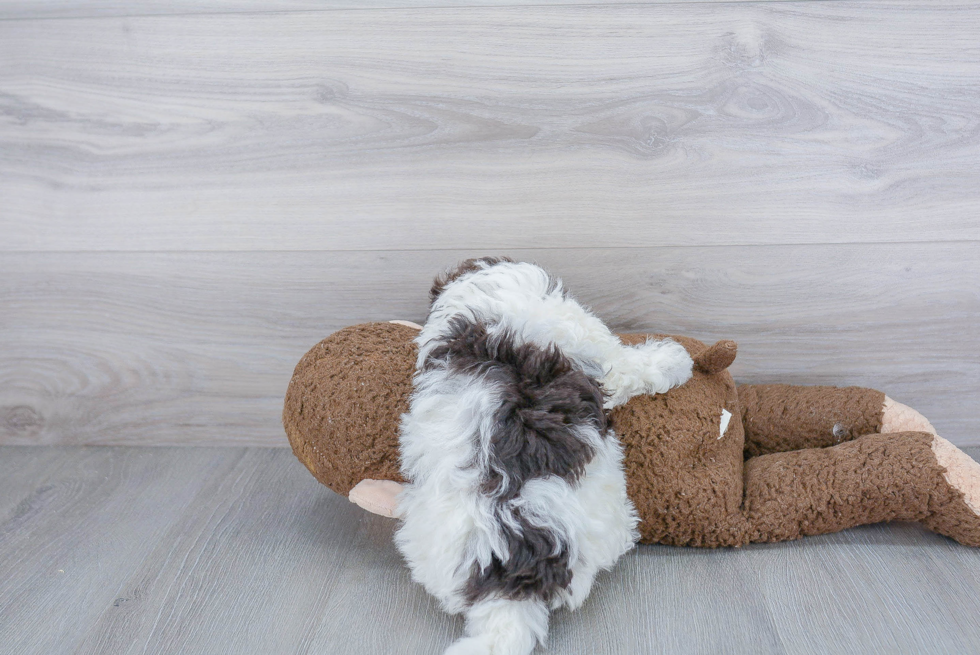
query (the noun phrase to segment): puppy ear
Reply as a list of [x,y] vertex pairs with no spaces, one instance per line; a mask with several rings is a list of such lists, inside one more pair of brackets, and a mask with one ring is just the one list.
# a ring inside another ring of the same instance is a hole
[[436,277],[430,290],[430,307],[441,294],[447,286],[465,274],[487,268],[502,262],[513,263],[513,260],[507,257],[489,257],[475,258],[467,259],[441,274]]

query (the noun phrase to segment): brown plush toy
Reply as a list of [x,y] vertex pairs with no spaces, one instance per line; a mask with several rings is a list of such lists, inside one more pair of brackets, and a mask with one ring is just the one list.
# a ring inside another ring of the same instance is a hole
[[[610,412],[610,425],[624,445],[628,493],[639,514],[641,542],[709,547],[788,540],[881,521],[913,521],[968,546],[980,546],[980,465],[936,433],[928,421],[917,412],[871,389],[772,385],[735,385],[727,369],[736,356],[736,343],[726,340],[709,347],[694,339],[674,336],[690,353],[696,366],[692,380],[664,394],[638,396]],[[394,516],[399,482],[398,424],[400,415],[408,410],[416,352],[416,325],[397,321],[357,325],[340,330],[317,344],[298,362],[287,392],[282,422],[295,453],[319,481],[370,511]],[[625,344],[641,343],[648,335],[619,335]]]

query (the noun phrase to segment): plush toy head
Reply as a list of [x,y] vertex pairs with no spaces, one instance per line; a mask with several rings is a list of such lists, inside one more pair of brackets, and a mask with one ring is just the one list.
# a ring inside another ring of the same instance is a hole
[[[724,517],[737,510],[741,499],[743,433],[735,384],[726,369],[735,357],[734,342],[720,342],[709,349],[696,339],[673,337],[688,349],[695,361],[694,377],[687,384],[656,396],[638,396],[611,412],[611,424],[624,446],[628,492],[641,518],[641,541],[662,542],[669,535],[698,533],[699,526],[724,524]],[[320,482],[344,496],[363,479],[403,481],[399,474],[398,427],[400,415],[408,410],[416,353],[414,328],[392,323],[370,323],[344,328],[317,344],[298,363],[286,395],[283,422],[294,452]],[[649,335],[620,335],[627,344],[642,343]],[[659,476],[657,472],[683,470],[683,475]]]
[[393,323],[369,323],[349,327],[336,332],[313,347],[298,363],[287,391],[283,414],[283,423],[293,451],[319,481],[334,491],[346,496],[357,483],[365,479],[403,481],[399,473],[398,426],[401,414],[408,411],[417,348],[412,341],[417,334],[416,329]]

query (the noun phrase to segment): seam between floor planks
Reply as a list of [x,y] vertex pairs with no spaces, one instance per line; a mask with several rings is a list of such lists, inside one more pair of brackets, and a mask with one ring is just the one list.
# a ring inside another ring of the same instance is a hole
[[[591,251],[680,250],[684,249],[765,248],[831,247],[909,245],[980,244],[980,239],[957,239],[939,240],[920,239],[912,241],[893,240],[850,242],[808,242],[768,244],[764,243],[687,244],[657,246],[653,245],[577,246],[573,245],[565,246],[530,245],[522,247],[497,248],[510,252]],[[11,256],[50,255],[72,255],[100,253],[126,255],[222,254],[251,253],[282,254],[377,253],[457,253],[463,250],[475,250],[454,247],[422,248],[304,249],[271,250],[267,249],[217,249],[213,250],[195,249],[142,249],[132,250],[110,249],[46,250],[3,250],[0,245],[0,254]],[[487,254],[494,254],[495,248],[486,248]],[[817,1],[838,1],[834,0],[812,0]]]
[[[100,18],[117,18],[232,15],[298,13],[320,13],[340,11],[434,10],[451,9],[485,9],[519,7],[525,8],[600,6],[604,7],[684,4],[764,4],[778,2],[812,3],[819,2],[837,2],[845,0],[649,0],[637,2],[621,1],[603,3],[592,0],[556,0],[552,2],[537,0],[530,2],[501,2],[497,0],[461,0],[457,2],[435,3],[411,0],[398,1],[370,0],[355,3],[332,0],[321,2],[288,1],[279,3],[281,8],[268,8],[271,3],[245,2],[221,3],[225,6],[238,4],[241,8],[220,9],[216,3],[212,9],[195,9],[209,3],[193,2],[140,3],[141,7],[186,4],[184,11],[153,11],[132,12],[132,4],[97,0],[79,0],[63,3],[60,10],[39,7],[37,2],[23,3],[0,0],[0,21],[61,20]],[[125,4],[130,11],[117,13],[107,7]],[[22,5],[20,16],[15,14],[17,5]],[[46,2],[45,7],[58,3]],[[257,8],[260,4],[266,8]]]
[[[0,435],[9,443],[41,443],[173,438],[172,426],[180,425],[182,443],[204,443],[219,436],[267,446],[278,428],[282,397],[294,366],[305,351],[335,330],[354,323],[400,318],[423,322],[431,277],[456,261],[486,252],[457,250],[450,258],[441,253],[230,253],[15,255],[0,258],[0,301],[10,353],[0,360]],[[872,386],[921,411],[954,443],[976,443],[980,428],[970,408],[980,396],[980,369],[969,355],[980,348],[973,326],[980,315],[980,267],[973,244],[771,247],[765,249],[524,251],[519,258],[534,260],[564,279],[568,289],[616,330],[680,333],[706,340],[733,338],[741,343],[732,374],[741,381]]]

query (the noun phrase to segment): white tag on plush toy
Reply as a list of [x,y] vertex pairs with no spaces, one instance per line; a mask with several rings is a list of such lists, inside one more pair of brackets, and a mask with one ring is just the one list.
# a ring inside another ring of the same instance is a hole
[[723,408],[721,416],[720,429],[720,435],[717,439],[721,439],[725,434],[729,425],[732,414]]

